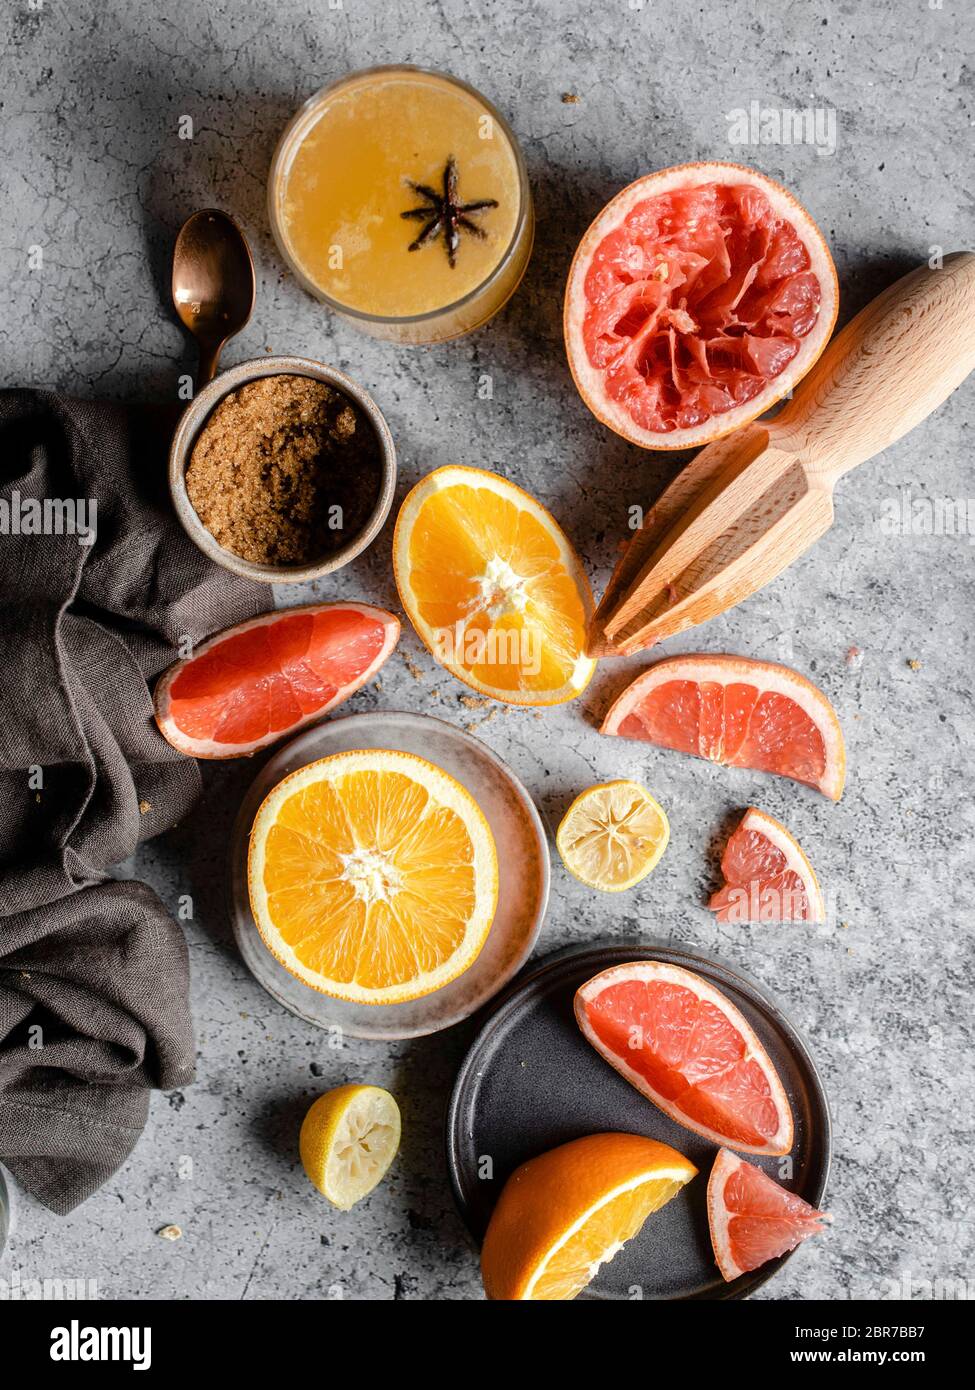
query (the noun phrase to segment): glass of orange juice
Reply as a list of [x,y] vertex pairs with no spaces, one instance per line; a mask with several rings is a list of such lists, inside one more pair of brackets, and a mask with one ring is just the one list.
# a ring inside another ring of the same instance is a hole
[[491,318],[517,288],[529,260],[534,232],[533,208],[522,154],[507,122],[481,94],[456,78],[410,66],[385,66],[354,73],[321,90],[302,106],[284,131],[272,161],[269,184],[269,222],[283,258],[306,289],[372,336],[408,343],[432,343],[465,334]]

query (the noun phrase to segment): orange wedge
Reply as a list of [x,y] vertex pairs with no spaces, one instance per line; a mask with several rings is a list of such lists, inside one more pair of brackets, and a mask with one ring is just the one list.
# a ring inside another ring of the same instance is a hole
[[592,592],[576,552],[552,516],[529,494],[491,471],[448,465],[429,474],[407,495],[397,519],[393,545],[394,574],[401,601],[419,635],[434,657],[460,680],[486,696],[521,705],[557,704],[577,696],[590,681],[596,664],[585,652],[587,626],[593,607]]
[[698,1171],[679,1152],[657,1141],[626,1133],[600,1133],[572,1141],[526,1162],[510,1176],[492,1215],[482,1248],[482,1276],[487,1296],[493,1300],[555,1301],[575,1298],[625,1242],[637,1234],[648,1217],[669,1201]]
[[292,773],[272,790],[257,813],[251,835],[248,865],[249,898],[255,922],[267,948],[292,974],[321,993],[368,1004],[392,1004],[430,993],[457,977],[473,963],[486,940],[495,912],[498,889],[496,849],[490,827],[469,792],[443,770],[414,755],[400,751],[368,750],[333,754]]

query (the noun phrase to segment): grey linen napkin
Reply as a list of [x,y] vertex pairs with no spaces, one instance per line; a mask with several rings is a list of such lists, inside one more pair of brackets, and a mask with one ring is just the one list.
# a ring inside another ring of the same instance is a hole
[[147,1118],[149,1088],[178,1088],[194,1078],[194,1047],[188,999],[188,959],[182,934],[148,886],[112,879],[108,870],[132,854],[140,842],[178,822],[200,793],[199,768],[168,745],[154,725],[149,685],[179,654],[178,647],[265,610],[269,591],[217,568],[191,544],[169,510],[164,461],[174,417],[169,413],[70,400],[41,391],[0,391],[0,1157],[21,1184],[58,1213],[69,1211],[109,1178],[132,1151]]

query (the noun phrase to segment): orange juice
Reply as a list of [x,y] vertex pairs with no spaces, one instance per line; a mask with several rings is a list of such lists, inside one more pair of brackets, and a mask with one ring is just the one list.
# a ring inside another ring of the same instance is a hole
[[272,165],[269,195],[271,224],[281,252],[304,286],[373,335],[411,342],[439,341],[467,331],[493,316],[517,286],[530,256],[533,228],[531,202],[520,152],[506,122],[482,96],[453,78],[408,67],[392,67],[354,74],[314,96],[299,112],[283,135]]

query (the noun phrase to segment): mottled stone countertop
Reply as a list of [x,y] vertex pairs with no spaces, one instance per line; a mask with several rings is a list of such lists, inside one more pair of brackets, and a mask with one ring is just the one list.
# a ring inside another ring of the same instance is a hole
[[[226,361],[275,350],[334,362],[370,389],[389,419],[400,451],[400,496],[425,471],[451,461],[488,465],[537,493],[583,551],[596,589],[604,584],[631,505],[650,501],[680,461],[629,446],[592,419],[573,389],[562,350],[560,297],[573,246],[598,207],[639,172],[695,158],[750,161],[795,189],[829,236],[840,278],[844,320],[909,266],[971,238],[972,29],[964,0],[848,0],[704,7],[689,0],[509,0],[504,4],[224,0],[137,7],[117,0],[13,0],[0,21],[2,67],[0,291],[4,384],[50,385],[88,395],[172,398],[192,356],[165,300],[173,232],[193,208],[220,205],[244,222],[258,265],[257,311]],[[347,707],[423,709],[476,731],[526,782],[551,828],[574,793],[598,779],[638,775],[670,811],[673,842],[650,880],[621,898],[596,896],[568,877],[558,863],[541,952],[573,941],[641,935],[685,943],[744,966],[775,994],[813,1045],[834,1111],[833,1232],[804,1248],[759,1298],[880,1298],[909,1281],[973,1278],[972,1228],[973,752],[973,536],[905,533],[883,522],[903,501],[971,495],[971,384],[914,434],[841,482],[835,525],[813,552],[748,603],[666,649],[728,651],[795,664],[835,700],[848,739],[849,786],[838,806],[793,784],[600,737],[594,725],[626,673],[608,663],[579,702],[548,712],[472,708],[408,630],[386,670]],[[281,1009],[245,972],[230,937],[222,901],[226,835],[254,765],[208,766],[204,803],[178,830],[149,844],[123,872],[146,879],[172,907],[187,893],[200,1079],[185,1092],[155,1097],[148,1129],[132,1159],[105,1189],[66,1219],[22,1198],[2,1273],[95,1279],[101,1297],[463,1299],[480,1297],[478,1272],[446,1185],[441,1135],[444,1104],[471,1027],[390,1047],[348,1040],[339,1046]],[[485,91],[509,118],[523,142],[539,217],[536,251],[521,291],[493,324],[457,344],[409,350],[372,342],[329,315],[285,273],[268,235],[264,191],[271,149],[302,98],[345,70],[399,59],[448,69]],[[831,898],[827,927],[717,927],[704,907],[728,817],[755,801],[797,831]],[[324,1087],[360,1076],[391,1088],[402,1101],[406,1131],[401,1156],[385,1185],[350,1220],[314,1197],[296,1159],[296,1133],[305,1107]],[[835,111],[835,147],[730,144],[731,116],[751,103]],[[336,579],[282,594],[282,603],[351,595],[395,607],[388,525],[378,544]],[[185,1234],[172,1244],[154,1233],[171,1222]],[[193,139],[178,138],[182,115],[193,117]]]

